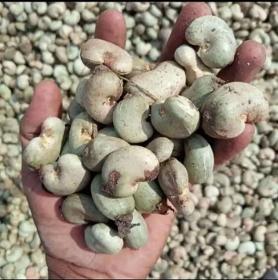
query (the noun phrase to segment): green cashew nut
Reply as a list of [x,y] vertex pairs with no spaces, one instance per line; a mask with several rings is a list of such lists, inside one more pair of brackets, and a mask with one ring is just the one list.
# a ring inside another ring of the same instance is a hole
[[224,20],[216,16],[204,16],[194,19],[187,29],[185,33],[185,37],[188,43],[199,46],[197,54],[205,65],[212,68],[222,68],[229,64],[234,60],[234,56],[236,51],[237,45],[233,32]]
[[204,183],[213,175],[214,161],[214,155],[211,147],[209,143],[205,139],[205,138],[198,134],[192,134],[189,138],[185,139],[185,155],[184,164],[187,170],[189,178],[190,183],[195,184],[199,184]]
[[94,38],[89,40],[81,45],[81,58],[84,64],[90,68],[94,67],[96,65],[103,64],[109,67],[110,69],[118,74],[122,75],[130,73],[132,70],[132,62],[133,64],[132,57],[125,50],[118,46],[110,42],[103,40]]
[[70,128],[69,135],[69,148],[72,154],[81,155],[83,152],[85,148],[88,143],[89,142],[96,137],[97,133],[97,126],[96,124],[86,112],[83,112],[76,116],[76,117],[73,121]]
[[241,82],[232,82],[222,86],[211,94],[205,102],[201,110],[202,114],[202,127],[206,134],[214,138],[224,139],[231,138],[235,138],[243,132],[245,127],[245,123],[255,123],[266,119],[268,116],[269,107],[267,99],[261,91],[255,87],[249,84]]
[[194,202],[192,200],[190,196],[188,177],[187,171],[184,165],[176,159],[173,158],[161,164],[160,171],[158,176],[158,180],[161,188],[167,197],[172,203],[174,207],[178,210],[178,212],[185,216],[191,215],[195,208]]
[[29,143],[25,149],[23,153],[23,160],[31,167],[35,169],[39,169],[43,165],[55,162],[59,156],[61,149],[64,135],[65,127],[65,123],[57,117],[49,117],[42,124],[40,136],[33,138]]
[[119,134],[118,134],[114,128],[115,127],[109,126],[107,126],[103,128],[98,131],[98,135],[101,136],[108,136],[120,138]]
[[194,83],[188,88],[184,90],[181,94],[183,96],[187,98],[192,101],[197,108],[200,109],[210,94],[220,87],[225,84],[225,81],[219,78],[214,75],[206,75],[201,77],[194,81]]
[[185,97],[181,96],[174,96],[166,99],[165,102],[157,102],[152,105],[151,110],[151,121],[156,130],[163,135],[172,138],[185,138],[191,135],[198,128],[199,124],[200,113],[195,106],[190,100]]
[[116,137],[107,136],[99,135],[98,133],[97,137],[89,142],[83,152],[82,159],[83,164],[90,170],[93,171],[97,172],[101,171],[102,166],[105,160],[109,154],[125,146],[129,146],[129,144],[125,141],[121,139]]
[[112,229],[107,225],[103,223],[99,223],[92,226],[88,226],[85,230],[85,242],[89,249],[96,253],[111,254],[116,254],[120,252],[123,247],[124,243],[122,238],[117,234],[117,232]]
[[132,218],[130,232],[125,236],[124,240],[126,244],[129,248],[136,249],[138,249],[145,246],[148,240],[148,228],[146,223],[143,217],[140,213],[135,210],[134,209],[132,216]]
[[115,151],[109,155],[106,159],[102,168],[102,176],[104,183],[103,190],[107,193],[116,197],[124,197],[132,195],[136,192],[139,182],[150,181],[154,180],[157,176],[159,171],[159,163],[157,158],[151,151],[146,148],[139,146],[127,146]]
[[141,213],[154,213],[154,212],[162,214],[166,214],[168,209],[164,194],[158,185],[153,181],[151,182],[145,182],[139,183],[139,186],[136,192],[133,196],[135,201],[135,209]]
[[87,221],[96,222],[108,222],[108,218],[103,215],[97,208],[93,200],[89,195],[81,193],[76,193],[66,197],[63,202],[61,210],[65,220],[71,223],[78,224],[85,224],[89,222]]
[[82,98],[82,102],[87,112],[94,120],[103,124],[108,124],[112,123],[113,115],[113,111],[118,101],[122,94],[123,90],[123,84],[121,79],[113,72],[107,67],[103,65],[95,67],[92,74],[86,83],[86,84]]
[[62,196],[69,195],[75,192],[79,191],[88,185],[90,181],[91,177],[90,172],[85,169],[82,164],[80,159],[77,155],[71,154],[65,154],[60,157],[58,161],[53,164],[50,164],[42,166],[40,174],[44,187],[50,192],[56,195]]
[[146,120],[149,115],[149,105],[145,98],[139,95],[128,95],[121,101],[117,105],[114,111],[113,116],[113,121],[114,127],[119,135],[125,140],[130,143],[139,143],[143,142],[147,140],[151,137],[153,133],[153,129],[150,123]]
[[125,87],[126,92],[136,95],[141,95],[151,104],[156,101],[163,100],[171,96],[178,95],[184,86],[186,82],[186,78],[184,70],[176,63],[173,61],[166,61],[157,65],[154,69],[147,72],[142,73],[131,78],[127,83]]

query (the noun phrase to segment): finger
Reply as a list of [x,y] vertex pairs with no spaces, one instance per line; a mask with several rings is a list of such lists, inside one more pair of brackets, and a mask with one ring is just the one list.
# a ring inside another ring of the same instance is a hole
[[160,59],[160,61],[170,60],[173,59],[174,53],[177,47],[185,43],[185,31],[191,22],[195,19],[202,16],[211,15],[211,9],[206,3],[202,2],[197,2],[193,3],[189,3],[184,6],[181,11],[173,28],[169,38],[162,52]]
[[103,12],[102,12],[97,21],[96,25],[95,36],[96,38],[105,40],[115,44],[123,48],[125,47],[126,39],[126,28],[125,21],[123,15],[119,12],[115,10],[107,10]]
[[214,154],[215,158],[215,165],[219,165],[224,163],[229,160],[231,160],[234,156],[240,152],[249,144],[252,139],[255,130],[255,126],[252,124],[246,124],[245,129],[242,134],[241,133],[238,137],[231,139],[220,139],[215,141],[213,145]]
[[251,82],[262,68],[265,62],[266,54],[265,47],[261,44],[251,40],[243,42],[237,49],[233,63],[229,65],[220,71],[217,76],[228,82],[236,81],[247,82],[245,83]]
[[24,148],[30,140],[35,136],[39,134],[42,122],[47,118],[51,116],[60,116],[61,112],[62,97],[59,89],[55,82],[51,80],[44,80],[37,85],[34,92],[31,103],[26,112],[21,122],[20,126],[20,130],[21,140]]

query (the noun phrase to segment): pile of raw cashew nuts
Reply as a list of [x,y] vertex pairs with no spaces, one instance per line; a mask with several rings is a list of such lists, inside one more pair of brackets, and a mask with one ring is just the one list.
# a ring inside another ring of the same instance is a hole
[[214,160],[213,151],[205,136],[220,139],[234,138],[242,133],[246,122],[253,124],[268,117],[268,103],[262,92],[248,83],[238,82],[226,83],[215,75],[216,70],[223,68],[233,62],[237,46],[233,32],[224,21],[215,16],[203,16],[192,21],[185,33],[187,43],[177,48],[174,57],[175,61],[165,61],[155,66],[131,55],[116,45],[100,39],[90,39],[81,46],[81,56],[83,63],[91,69],[91,76],[87,79],[81,80],[68,111],[68,120],[64,121],[55,117],[48,117],[42,125],[40,135],[32,140],[26,148],[23,155],[25,160],[32,169],[39,169],[43,186],[50,192],[59,196],[65,196],[62,206],[63,216],[68,222],[78,224],[88,224],[85,231],[85,240],[88,248],[97,253],[116,254],[125,246],[135,249],[143,247],[148,239],[148,229],[142,214],[155,213],[166,214],[174,206],[178,212],[186,217],[193,212],[197,202],[196,198],[189,188],[189,183],[203,183],[213,175]]

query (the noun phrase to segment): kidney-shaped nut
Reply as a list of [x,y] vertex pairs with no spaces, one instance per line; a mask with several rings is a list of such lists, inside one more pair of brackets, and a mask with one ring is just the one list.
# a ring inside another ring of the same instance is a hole
[[124,243],[122,238],[118,235],[119,234],[107,225],[103,223],[99,223],[91,226],[88,226],[85,230],[85,242],[89,249],[96,253],[109,254],[116,254],[120,252],[123,247]]
[[82,193],[76,193],[66,197],[63,202],[61,210],[64,218],[65,218],[65,220],[71,223],[78,224],[85,224],[89,222],[108,222],[108,218],[103,215],[97,208],[93,200],[89,195]]
[[204,65],[198,57],[194,49],[191,47],[187,45],[182,45],[176,49],[174,56],[176,61],[182,66],[185,68],[187,81],[187,82],[190,86],[196,79],[205,75],[211,74],[211,72],[209,68]]
[[194,208],[194,204],[191,199],[189,193],[190,193],[189,189],[188,174],[186,169],[184,165],[175,158],[172,158],[167,161],[161,164],[160,171],[158,176],[158,180],[161,188],[167,197],[172,203],[179,213],[185,216],[189,215],[193,212]]
[[184,86],[186,82],[186,78],[184,70],[176,63],[173,61],[166,61],[159,64],[152,70],[135,76],[131,78],[128,82],[125,87],[126,92],[136,95],[143,95],[150,104],[156,101],[160,100],[164,100],[168,97],[178,95]]
[[91,184],[91,194],[96,206],[101,213],[108,218],[112,220],[120,220],[122,217],[132,213],[135,207],[135,202],[133,196],[118,198],[116,198],[109,196],[102,191],[103,183],[103,179],[102,181],[101,175],[97,174],[94,178]]
[[190,100],[185,97],[181,96],[174,96],[166,99],[165,102],[157,102],[152,105],[151,110],[151,121],[155,129],[161,134],[171,138],[185,138],[189,136],[198,128],[199,124],[200,113],[195,106]]
[[136,75],[141,74],[141,73],[149,71],[155,67],[155,64],[149,62],[143,59],[136,56],[132,56],[133,64],[132,72],[125,76],[129,79]]
[[121,96],[123,91],[123,84],[121,79],[113,72],[107,67],[103,65],[95,67],[92,74],[86,83],[85,89],[82,98],[82,102],[87,112],[94,120],[103,124],[108,124],[112,123],[113,115],[113,111],[117,102]]
[[267,119],[269,108],[268,102],[262,91],[249,84],[241,82],[232,82],[222,86],[211,94],[205,102],[201,110],[202,116],[202,127],[206,134],[214,138],[224,139],[229,138],[235,138],[243,132],[245,127],[245,123],[254,123]]
[[157,176],[159,171],[159,164],[158,160],[154,154],[149,150],[143,147],[139,146],[127,146],[129,147],[124,147],[110,154],[106,159],[102,168],[102,176],[104,183],[103,190],[107,193],[117,197],[124,197],[132,195],[136,192],[139,182],[150,181],[154,180]]
[[50,192],[56,195],[62,196],[69,195],[75,192],[79,191],[88,185],[91,178],[90,172],[85,169],[82,164],[80,159],[77,155],[71,154],[65,154],[60,157],[58,161],[53,164],[50,164],[42,166],[40,174],[44,187]]
[[142,247],[147,244],[148,238],[148,228],[146,223],[143,217],[140,213],[135,210],[134,209],[132,216],[131,226],[130,231],[125,237],[124,240],[126,244],[129,248],[136,249],[138,249]]
[[76,117],[72,122],[69,133],[69,148],[72,154],[81,155],[83,152],[85,148],[88,143],[89,142],[96,137],[97,133],[97,125],[92,119],[86,112],[83,112],[76,116]]
[[117,105],[114,111],[113,116],[113,121],[114,127],[119,135],[125,140],[130,143],[140,143],[145,141],[151,137],[153,133],[153,129],[150,123],[146,120],[149,116],[149,105],[147,101],[142,96],[138,95],[128,95],[121,101]]
[[200,109],[210,94],[220,87],[225,84],[225,81],[219,78],[214,75],[206,75],[201,77],[194,81],[194,83],[188,88],[184,90],[181,94],[183,96],[187,98],[192,101],[195,106],[199,109]]
[[210,145],[205,138],[198,134],[194,134],[185,140],[184,148],[185,152],[184,164],[187,170],[189,178],[190,183],[194,184],[198,184],[205,183],[208,179],[212,177],[213,173],[214,163],[214,155],[212,149]]
[[29,143],[25,149],[23,153],[23,158],[26,163],[31,167],[35,169],[39,169],[43,165],[55,162],[59,156],[61,149],[65,128],[65,123],[57,117],[49,117],[42,124],[40,136],[33,138]]
[[108,136],[120,138],[119,134],[118,134],[114,128],[115,127],[109,126],[107,126],[103,128],[98,131],[98,136]]
[[68,114],[71,121],[79,114],[85,111],[85,109],[77,102],[75,98],[71,100],[71,102],[68,109]]
[[89,142],[83,152],[82,159],[83,164],[90,170],[97,172],[101,171],[102,166],[107,156],[114,151],[118,150],[118,149],[129,145],[127,142],[122,139],[116,137],[99,135],[98,133],[97,137]]
[[83,96],[85,92],[86,85],[88,80],[88,78],[83,78],[79,83],[76,89],[75,99],[78,104],[83,107],[84,107],[83,100]]
[[117,73],[122,75],[130,73],[132,70],[132,57],[125,50],[118,46],[110,42],[100,39],[93,38],[89,40],[81,45],[81,58],[84,64],[90,68],[92,68],[96,65],[103,64],[109,67],[113,71]]
[[168,208],[164,193],[162,191],[158,185],[153,181],[151,182],[140,182],[137,190],[134,195],[135,205],[136,210],[137,210],[141,213],[158,213],[163,214],[167,213]]
[[150,150],[155,154],[158,159],[160,163],[170,158],[173,152],[174,148],[174,142],[170,139],[166,137],[158,137],[154,139],[145,147]]
[[196,18],[188,27],[185,32],[185,38],[190,44],[199,46],[198,55],[206,66],[213,68],[222,68],[229,64],[234,60],[234,56],[236,51],[237,45],[233,32],[224,20],[216,16],[209,15]]

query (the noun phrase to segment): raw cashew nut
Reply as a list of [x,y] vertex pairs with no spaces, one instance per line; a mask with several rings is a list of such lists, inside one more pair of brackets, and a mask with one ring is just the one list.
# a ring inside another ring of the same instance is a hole
[[130,143],[140,143],[145,141],[151,137],[153,133],[153,129],[150,123],[146,120],[149,115],[149,105],[145,98],[139,95],[129,95],[119,102],[116,107],[113,114],[113,121],[114,127],[119,135],[125,140]]
[[153,181],[151,182],[140,182],[137,190],[133,196],[135,201],[135,209],[141,213],[154,213],[166,214],[168,209],[167,203],[164,194],[158,185]]
[[160,171],[158,176],[158,180],[161,188],[165,194],[172,203],[174,207],[178,210],[178,212],[186,216],[191,214],[194,210],[194,203],[191,199],[189,193],[189,189],[188,176],[187,171],[184,165],[176,159],[173,158],[161,164]]
[[86,112],[83,112],[76,116],[76,117],[73,121],[70,128],[69,135],[69,148],[72,154],[81,155],[89,141],[90,141],[96,137],[97,133],[97,126],[96,124]]
[[120,137],[114,128],[114,127],[107,126],[98,131],[98,136],[108,136],[120,138]]
[[131,226],[130,231],[126,236],[124,239],[125,242],[128,247],[134,249],[138,249],[142,247],[147,244],[148,238],[148,228],[146,223],[144,219],[140,213],[135,210],[134,209],[132,216]]
[[155,66],[154,64],[144,60],[145,59],[140,58],[136,56],[132,56],[133,64],[132,72],[125,76],[129,79],[136,75],[152,70]]
[[71,102],[68,109],[68,114],[71,121],[79,114],[85,111],[83,107],[76,101],[76,98],[73,98]]
[[79,191],[88,185],[91,178],[90,172],[85,169],[82,164],[78,156],[73,154],[65,154],[60,157],[58,161],[53,164],[49,164],[42,167],[40,173],[42,182],[45,188],[50,192],[56,195],[62,196],[69,195],[75,192]]
[[174,56],[175,60],[182,66],[185,68],[186,74],[187,82],[190,86],[196,79],[203,76],[204,75],[212,74],[209,68],[204,65],[198,57],[194,49],[191,47],[187,45],[182,45],[176,49]]
[[159,171],[159,164],[158,160],[154,154],[149,150],[143,147],[139,146],[127,146],[129,147],[124,147],[110,154],[106,159],[102,168],[102,177],[104,181],[103,191],[114,196],[119,197],[124,197],[132,195],[136,192],[139,182],[150,181],[154,180],[157,176]]
[[185,35],[186,40],[191,44],[199,46],[198,55],[206,66],[213,68],[222,68],[229,64],[234,60],[234,56],[236,51],[237,45],[233,32],[224,20],[216,16],[209,16],[200,17],[193,20],[186,30]]
[[267,118],[269,109],[268,101],[260,90],[249,84],[241,82],[232,82],[222,86],[211,94],[205,102],[202,108],[202,127],[206,134],[214,138],[224,139],[237,137],[239,135],[244,131],[245,123],[255,123],[263,120]]
[[113,113],[114,108],[122,94],[123,90],[123,84],[121,79],[113,72],[107,67],[103,65],[95,67],[92,74],[86,83],[86,84],[82,98],[82,102],[87,112],[94,120],[103,124],[108,124],[112,123]]
[[81,45],[81,58],[84,64],[90,68],[96,65],[103,64],[109,67],[113,71],[117,73],[122,75],[130,73],[132,70],[132,59],[130,55],[125,50],[114,44],[110,42],[104,40],[93,38]]
[[225,81],[219,78],[214,75],[206,75],[201,77],[194,81],[192,85],[181,93],[181,95],[187,98],[192,101],[197,108],[200,109],[209,95],[221,86],[225,84]]
[[189,178],[190,183],[195,184],[199,184],[204,183],[213,175],[214,161],[214,155],[212,149],[210,145],[205,138],[198,134],[192,134],[189,138],[185,139],[185,155],[184,164],[187,170]]
[[184,86],[186,82],[186,78],[184,70],[176,63],[173,61],[166,61],[159,64],[152,70],[135,76],[131,78],[128,82],[125,87],[126,92],[136,95],[143,95],[150,104],[156,101],[160,100],[164,100],[168,97],[178,95]]
[[129,144],[125,141],[121,139],[116,137],[107,136],[99,135],[98,133],[97,137],[89,142],[83,152],[82,161],[85,166],[90,170],[97,172],[101,171],[102,166],[105,160],[109,154],[125,146],[129,146]]
[[67,196],[62,204],[62,208],[61,210],[65,220],[71,223],[78,224],[85,224],[89,222],[87,221],[96,222],[108,222],[108,218],[103,215],[97,208],[93,200],[90,196],[83,193],[77,193]]
[[85,92],[86,85],[88,80],[88,78],[85,78],[81,80],[78,85],[76,91],[75,99],[78,104],[83,107],[84,107],[83,100],[83,96]]
[[46,164],[53,163],[59,156],[62,144],[65,128],[65,123],[57,117],[49,117],[42,124],[40,136],[33,138],[29,143],[25,149],[23,153],[23,158],[26,163],[31,167],[37,169]]
[[199,112],[195,106],[190,100],[183,96],[174,96],[166,99],[165,102],[157,102],[152,105],[151,110],[151,121],[156,130],[163,135],[172,138],[185,138],[189,136],[198,128],[200,115]]
[[122,238],[117,234],[117,232],[112,229],[107,225],[103,223],[99,223],[92,226],[88,226],[85,230],[85,242],[89,249],[96,253],[109,254],[116,254],[120,252],[123,247],[124,243]]
[[174,142],[170,139],[166,137],[157,137],[149,143],[146,147],[146,148],[150,150],[155,154],[158,159],[160,163],[170,158],[173,152],[174,148]]

